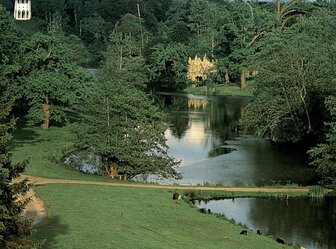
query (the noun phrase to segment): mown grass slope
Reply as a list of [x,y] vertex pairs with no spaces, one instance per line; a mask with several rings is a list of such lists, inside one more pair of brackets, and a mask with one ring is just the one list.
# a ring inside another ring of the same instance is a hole
[[243,227],[232,224],[228,221],[213,214],[203,214],[183,200],[172,201],[172,192],[167,190],[100,186],[76,185],[61,185],[51,184],[36,188],[37,192],[47,205],[48,211],[48,220],[39,226],[35,238],[47,239],[44,248],[77,249],[132,248],[156,248],[187,248],[200,249],[209,248],[214,249],[218,248],[239,249],[244,248],[257,249],[288,248],[276,243],[273,239],[257,235],[250,231],[247,236],[238,235]]

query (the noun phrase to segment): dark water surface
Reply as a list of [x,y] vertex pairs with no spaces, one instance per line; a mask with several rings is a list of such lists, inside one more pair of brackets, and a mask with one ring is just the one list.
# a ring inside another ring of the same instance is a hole
[[[238,121],[244,111],[249,99],[244,97],[208,97],[192,95],[171,95],[167,94],[161,96],[161,105],[166,110],[171,126],[166,132],[167,143],[170,147],[170,154],[183,161],[179,169],[182,173],[183,179],[179,180],[180,184],[192,185],[206,183],[226,185],[253,185],[284,184],[293,183],[301,185],[315,184],[317,180],[313,168],[309,167],[307,157],[305,152],[307,148],[303,145],[284,144],[280,145],[250,136],[242,135],[239,131]],[[216,200],[206,203],[201,201],[198,206],[208,208],[217,213],[223,214],[228,218],[248,226],[252,230],[260,229],[263,234],[282,238],[289,242],[311,249],[336,249],[336,199],[328,198],[318,201],[306,198],[273,199],[251,198],[235,198],[237,199]]]
[[282,184],[293,183],[304,185],[311,184],[316,182],[314,170],[307,165],[307,158],[304,147],[290,144],[278,145],[265,140],[243,135],[239,131],[238,122],[249,100],[247,97],[212,97],[192,95],[174,95],[164,94],[160,96],[159,102],[166,111],[171,126],[166,132],[167,142],[170,148],[170,155],[182,160],[180,169],[184,178],[178,182],[182,184],[191,185],[207,183],[227,185],[262,185],[278,183]]
[[303,198],[288,198],[290,199],[270,198],[266,199],[260,198],[237,198],[235,199],[215,200],[207,202],[200,201],[197,205],[197,207],[211,209],[214,213],[224,214],[228,219],[232,219],[246,226],[255,232],[259,228],[263,234],[285,239],[285,241],[302,246],[307,249],[336,249],[336,198],[325,198],[319,201],[315,199]]

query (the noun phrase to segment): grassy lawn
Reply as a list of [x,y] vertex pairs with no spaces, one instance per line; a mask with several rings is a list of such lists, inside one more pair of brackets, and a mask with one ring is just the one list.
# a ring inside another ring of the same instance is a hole
[[204,95],[215,95],[234,96],[252,96],[252,92],[249,86],[244,90],[241,90],[239,86],[235,85],[218,85],[211,87],[207,86],[191,87],[184,89],[184,92],[187,93],[197,94]]
[[70,169],[61,163],[60,160],[72,145],[74,136],[71,130],[70,126],[60,127],[51,127],[47,130],[44,130],[37,126],[29,125],[23,127],[19,127],[14,134],[14,138],[12,144],[12,149],[13,161],[16,162],[29,158],[29,164],[26,170],[26,174],[42,177],[52,178],[71,179],[94,180],[110,180],[99,176],[95,176],[86,174]]
[[244,248],[255,249],[290,248],[279,244],[272,239],[249,232],[247,236],[238,235],[243,228],[232,224],[228,221],[218,217],[214,214],[201,214],[198,210],[182,200],[172,201],[172,192],[166,190],[80,185],[56,185],[37,186],[37,192],[47,205],[48,211],[48,219],[38,227],[35,238],[47,239],[44,248],[78,249],[141,248],[187,248],[200,249],[209,248],[213,249],[218,248],[239,249]]

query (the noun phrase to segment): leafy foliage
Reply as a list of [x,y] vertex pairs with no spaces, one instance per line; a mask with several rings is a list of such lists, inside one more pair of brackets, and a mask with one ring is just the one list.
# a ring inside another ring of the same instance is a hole
[[77,63],[79,61],[81,49],[76,43],[76,37],[70,37],[67,38],[60,34],[53,33],[45,34],[37,33],[30,38],[23,46],[24,61],[22,70],[27,73],[23,78],[23,95],[28,100],[30,108],[29,113],[30,117],[36,122],[46,124],[45,128],[49,128],[49,120],[60,123],[66,121],[65,110],[66,107],[71,108],[83,98],[89,89],[89,75],[80,68]]
[[326,104],[332,116],[332,121],[326,124],[329,128],[324,143],[319,144],[315,147],[309,150],[308,152],[312,160],[311,164],[317,167],[317,171],[323,178],[325,184],[329,184],[336,185],[336,97],[330,97],[326,100]]
[[93,96],[87,108],[88,112],[87,123],[86,127],[80,132],[79,139],[80,142],[79,147],[93,150],[93,152],[101,157],[105,171],[108,175],[111,171],[116,170],[119,174],[126,175],[130,178],[138,174],[144,174],[149,173],[161,175],[166,177],[171,176],[178,176],[173,167],[178,163],[167,155],[167,148],[165,144],[164,132],[166,128],[162,120],[162,116],[157,109],[150,103],[145,94],[133,87],[125,85],[116,81],[105,79],[104,83],[99,84],[99,94]]
[[120,34],[112,34],[111,39],[110,46],[105,54],[106,60],[101,73],[98,78],[97,88],[94,93],[87,99],[86,107],[87,113],[84,127],[78,133],[78,138],[77,146],[82,149],[86,149],[99,156],[103,165],[103,170],[107,175],[121,174],[131,178],[139,174],[146,174],[150,173],[160,175],[166,177],[178,177],[175,167],[178,163],[172,158],[168,156],[164,133],[166,129],[162,114],[159,111],[149,100],[147,95],[143,91],[143,85],[148,79],[146,74],[143,69],[143,61],[140,53],[136,54],[133,49],[138,47],[133,45],[131,37]]
[[151,74],[151,78],[153,82],[154,88],[169,90],[176,89],[183,89],[186,85],[186,72],[187,68],[186,64],[187,56],[187,48],[183,44],[177,43],[176,45],[172,44],[167,46],[161,45],[156,46],[152,55],[152,65],[150,70]]
[[[335,53],[336,48],[334,42],[335,38],[331,39],[325,35],[332,35],[335,23],[330,12],[321,11],[309,18],[302,18],[300,22],[282,32],[274,32],[267,36],[264,45],[260,47],[259,62],[259,74],[253,100],[246,110],[242,122],[246,130],[252,132],[261,137],[267,138],[273,141],[299,141],[307,137],[316,138],[321,134],[323,122],[327,118],[323,99],[335,91],[335,86],[332,82],[336,75],[334,66],[335,58],[330,55]],[[322,30],[317,30],[323,26]]]
[[14,100],[14,96],[8,83],[13,74],[16,72],[17,64],[14,51],[11,47],[17,40],[15,37],[15,28],[7,12],[0,6],[0,29],[2,33],[0,40],[0,53],[1,57],[0,76],[0,160],[0,247],[6,249],[13,248],[32,248],[34,243],[26,238],[32,233],[30,220],[22,216],[23,210],[29,200],[18,200],[18,197],[24,195],[31,188],[26,179],[22,181],[17,179],[24,170],[28,162],[23,162],[15,164],[12,163],[8,151],[8,143],[11,139],[11,132],[14,128],[15,120],[9,116]]

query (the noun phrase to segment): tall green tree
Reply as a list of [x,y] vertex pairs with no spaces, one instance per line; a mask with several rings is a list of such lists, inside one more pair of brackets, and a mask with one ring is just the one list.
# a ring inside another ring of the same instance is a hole
[[35,121],[41,124],[42,128],[47,129],[50,125],[50,121],[54,121],[60,123],[66,121],[66,108],[71,108],[77,103],[81,101],[89,90],[90,80],[89,74],[79,67],[78,63],[81,57],[83,49],[78,45],[79,41],[75,36],[66,37],[61,34],[51,32],[47,34],[36,33],[22,45],[23,65],[22,71],[25,73],[21,80],[24,82],[22,91],[24,96],[28,101],[29,107],[29,116]]
[[102,66],[102,70],[105,76],[113,78],[127,85],[130,85],[143,90],[148,82],[149,72],[148,66],[146,65],[144,57],[142,55],[141,43],[135,37],[128,33],[118,32],[113,32],[110,37],[109,45],[106,52],[104,52],[105,60],[104,64]]
[[180,43],[175,44],[170,44],[168,45],[160,44],[154,47],[153,50],[150,69],[152,85],[151,86],[155,90],[159,90],[161,89],[173,91],[179,90],[185,88],[187,81],[187,69],[188,47]]
[[332,55],[336,52],[334,27],[335,23],[334,13],[328,10],[320,10],[315,12],[308,18],[302,17],[298,23],[281,32],[277,31],[268,35],[263,47],[261,48],[259,73],[253,100],[244,113],[242,121],[246,129],[253,132],[257,135],[276,141],[299,141],[306,138],[315,139],[321,135],[323,124],[327,117],[324,102],[327,96],[334,94],[336,87],[332,82],[336,75],[334,64],[336,63],[335,59]]
[[8,143],[11,138],[10,132],[12,131],[14,124],[14,119],[8,117],[11,107],[12,101],[9,90],[8,92],[0,82],[1,97],[0,95],[0,247],[5,249],[24,248],[33,248],[35,244],[34,242],[29,240],[28,238],[32,233],[31,220],[22,216],[23,210],[30,199],[22,200],[17,199],[19,196],[23,196],[28,192],[31,187],[27,180],[17,180],[26,168],[27,162],[23,162],[15,164],[11,162],[11,158],[8,152]]
[[100,157],[102,164],[102,169],[106,175],[112,175],[117,174],[127,176],[129,179],[139,174],[156,174],[165,177],[178,177],[175,167],[178,163],[172,158],[168,156],[164,133],[166,127],[163,121],[163,117],[157,108],[153,106],[146,95],[138,89],[121,83],[116,80],[106,78],[100,81],[98,87],[97,94],[90,99],[86,109],[88,112],[85,126],[78,136],[80,142],[79,147],[90,151]]
[[[111,35],[111,43],[105,55],[106,59],[102,68],[102,72],[98,78],[95,93],[90,96],[86,102],[87,117],[82,128],[78,133],[78,141],[77,146],[82,149],[87,150],[100,157],[102,163],[103,171],[108,175],[121,174],[130,178],[140,174],[146,174],[150,173],[160,175],[166,177],[178,177],[175,166],[179,163],[169,156],[164,133],[166,127],[161,113],[151,102],[148,97],[144,92],[142,86],[146,84],[149,78],[139,72],[143,71],[143,63],[142,56],[132,53],[132,44],[126,38],[130,37],[119,33]],[[115,54],[123,56],[121,62]]]
[[21,41],[21,35],[17,28],[16,28],[15,24],[7,11],[0,4],[0,30],[1,34],[0,39],[0,81],[4,82],[6,78],[7,79],[14,79],[16,75],[19,71],[21,67],[18,58],[19,57],[17,49]]
[[18,64],[15,57],[16,52],[12,46],[17,44],[18,38],[16,29],[11,17],[0,4],[0,30],[1,34],[0,39],[0,104],[0,248],[8,249],[21,248],[31,248],[36,244],[27,238],[32,232],[31,221],[21,215],[26,205],[29,200],[19,200],[18,197],[25,195],[30,188],[27,180],[18,180],[18,178],[25,168],[28,163],[24,162],[15,164],[11,162],[11,158],[8,152],[9,143],[15,122],[14,118],[10,117],[10,114],[15,97],[10,86],[12,82],[13,76],[12,75],[17,73],[18,69]]
[[261,39],[263,35],[271,30],[275,23],[275,18],[273,14],[256,3],[238,0],[233,2],[226,3],[225,6],[230,13],[220,29],[220,38],[216,51],[216,55],[219,61],[219,65],[226,68],[226,71],[234,75],[238,75],[241,89],[246,88],[246,76],[248,71],[255,68],[252,62],[257,47],[256,43]]
[[184,0],[173,0],[171,5],[167,13],[167,17],[168,17],[167,21],[165,22],[168,28],[168,32],[169,40],[170,43],[176,43],[187,44],[189,40],[190,30],[188,26],[188,17],[190,10],[188,1]]

